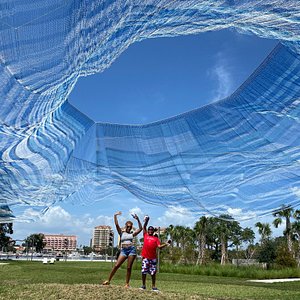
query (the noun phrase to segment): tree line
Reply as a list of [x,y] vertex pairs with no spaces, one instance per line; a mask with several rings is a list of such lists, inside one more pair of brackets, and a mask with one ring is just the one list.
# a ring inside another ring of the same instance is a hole
[[[300,266],[300,210],[296,210],[289,206],[283,205],[280,210],[273,212],[274,219],[272,224],[259,222],[255,224],[259,234],[259,242],[255,242],[256,238],[253,229],[249,227],[243,228],[238,221],[234,220],[232,216],[224,214],[217,217],[211,217],[203,216],[195,223],[193,228],[182,226],[178,226],[169,225],[161,236],[161,240],[168,239],[172,241],[171,247],[161,252],[164,261],[168,261],[178,264],[194,264],[201,265],[213,262],[218,262],[223,265],[234,259],[256,259],[260,262],[266,263],[268,267],[275,265],[286,266],[291,267]],[[12,223],[0,224],[0,250],[10,250],[13,244],[7,234],[13,234]],[[33,249],[37,252],[42,252],[45,245],[43,234],[30,234],[24,241],[23,245],[27,249]],[[272,227],[278,228],[283,222],[285,225],[282,236],[276,237],[272,237]],[[86,246],[84,250],[88,253],[94,249]]]
[[[243,228],[238,221],[234,220],[232,216],[224,214],[217,217],[210,217],[202,216],[195,224],[193,228],[182,226],[168,226],[161,239],[172,239],[172,247],[168,250],[161,253],[164,260],[168,260],[173,263],[194,264],[201,265],[213,262],[218,262],[222,265],[226,264],[232,259],[256,259],[260,262],[264,263],[269,267],[276,264],[276,265],[292,267],[300,266],[300,210],[295,210],[288,206],[283,205],[280,210],[273,213],[274,219],[272,224],[259,222],[255,224],[259,234],[259,242],[255,242],[256,238],[253,229],[249,227]],[[276,228],[285,222],[285,228],[282,236],[272,238],[272,225]]]

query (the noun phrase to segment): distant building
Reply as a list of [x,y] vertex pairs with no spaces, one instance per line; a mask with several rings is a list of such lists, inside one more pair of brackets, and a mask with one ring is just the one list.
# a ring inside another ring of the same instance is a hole
[[95,251],[99,251],[103,249],[109,248],[110,234],[114,234],[112,229],[111,226],[103,225],[99,225],[101,226],[96,226],[94,229],[92,241],[92,249],[93,247]]
[[20,245],[15,245],[14,248],[16,251],[17,252],[21,252],[25,251],[26,248],[24,246]]
[[76,250],[77,246],[77,237],[74,235],[53,234],[52,234],[44,234],[44,240],[46,243],[46,247],[45,245],[44,250],[53,251],[72,251]]

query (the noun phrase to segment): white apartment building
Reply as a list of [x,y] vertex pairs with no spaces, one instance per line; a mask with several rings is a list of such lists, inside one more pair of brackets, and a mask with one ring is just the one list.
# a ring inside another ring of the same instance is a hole
[[113,242],[114,236],[113,238],[114,233],[111,227],[112,226],[103,225],[99,225],[101,226],[96,226],[94,229],[92,241],[92,245],[91,246],[96,250],[94,251],[99,251],[101,250],[109,247],[110,241],[111,239]]

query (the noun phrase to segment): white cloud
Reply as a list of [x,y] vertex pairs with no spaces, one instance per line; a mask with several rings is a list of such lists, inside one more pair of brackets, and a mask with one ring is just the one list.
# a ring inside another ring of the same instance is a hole
[[247,220],[249,219],[253,219],[257,217],[257,212],[255,211],[244,211],[240,208],[228,208],[227,210],[228,214],[232,216],[235,219],[239,221]]
[[300,188],[296,187],[292,188],[291,189],[292,193],[299,198],[300,198]]
[[228,210],[227,210],[230,215],[234,216],[238,216],[242,213],[242,209],[238,208],[228,208]]
[[131,216],[131,214],[136,214],[138,215],[140,219],[142,219],[144,214],[142,210],[138,207],[137,206],[129,210],[130,218]]
[[[43,215],[31,208],[25,210],[24,215],[28,219],[33,219],[37,221],[33,222],[27,223],[14,222],[14,230],[13,239],[24,239],[29,235],[33,233],[58,234],[63,234],[76,235],[78,238],[78,245],[89,245],[93,232],[94,226],[104,225],[108,225],[115,229],[113,214],[109,215],[91,215],[90,213],[80,214],[81,213],[72,214],[60,206],[55,206],[48,209],[46,213]],[[122,215],[118,217],[119,223],[122,227],[128,219],[134,221],[131,215],[136,212],[142,221],[144,215],[143,211],[140,207],[136,206],[128,210],[123,210]]]
[[188,209],[181,206],[170,206],[164,213],[162,217],[156,218],[159,222],[159,226],[164,227],[168,227],[170,224],[175,225],[182,225],[186,226],[193,227],[197,219]]
[[[112,216],[99,215],[93,218],[90,214],[86,214],[79,216],[72,215],[60,206],[52,207],[43,215],[35,222],[29,223],[21,223],[15,222],[13,227],[15,232],[13,236],[16,239],[24,239],[29,235],[33,233],[60,234],[60,233],[65,234],[76,235],[78,238],[78,245],[82,244],[89,245],[89,242],[92,236],[93,228],[99,225],[109,225],[113,226],[113,220]],[[33,211],[32,209],[28,209],[23,213],[29,216],[38,217],[37,212]]]
[[227,60],[221,52],[220,51],[217,55],[215,65],[209,70],[208,75],[214,80],[215,80],[217,86],[214,93],[213,97],[212,102],[223,99],[223,98],[227,97],[231,93],[233,88],[232,77],[231,75],[229,62]]
[[131,221],[134,223],[134,227],[138,226],[137,225],[137,221],[133,219],[133,214],[137,214],[138,215],[141,222],[143,222],[144,214],[143,210],[139,207],[135,206],[137,207],[131,208],[127,211],[123,212],[121,216],[118,217],[119,222],[120,226],[121,226],[125,225],[126,221],[130,220]]
[[50,226],[50,225],[54,226],[66,224],[66,222],[72,222],[72,218],[70,214],[62,208],[60,206],[57,206],[50,208],[41,218],[44,224]]
[[252,228],[255,233],[256,237],[256,242],[258,242],[260,237],[258,233],[258,230],[255,226],[256,222],[269,223],[272,231],[272,236],[275,237],[282,235],[285,228],[285,222],[283,219],[283,223],[276,228],[273,225],[274,218],[272,214],[263,216],[261,215],[262,211],[257,210],[249,211],[244,211],[240,208],[228,208],[227,211],[235,220],[238,220],[243,228],[248,227]]

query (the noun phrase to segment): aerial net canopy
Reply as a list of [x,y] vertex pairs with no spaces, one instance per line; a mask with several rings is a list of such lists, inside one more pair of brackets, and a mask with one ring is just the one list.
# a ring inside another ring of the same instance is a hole
[[[29,219],[37,212],[45,211],[59,201],[73,201],[77,203],[92,203],[125,189],[144,201],[159,205],[184,207],[196,214],[210,213],[217,214],[238,210],[249,216],[267,214],[284,204],[294,206],[299,205],[300,105],[300,55],[300,6],[298,0],[269,0],[157,1],[35,0],[1,0],[0,5],[0,156],[0,221]],[[95,123],[68,103],[67,99],[79,77],[104,71],[132,43],[149,38],[192,34],[232,27],[239,32],[277,39],[280,43],[259,67],[236,92],[221,101],[172,118],[146,125],[126,125]]]

